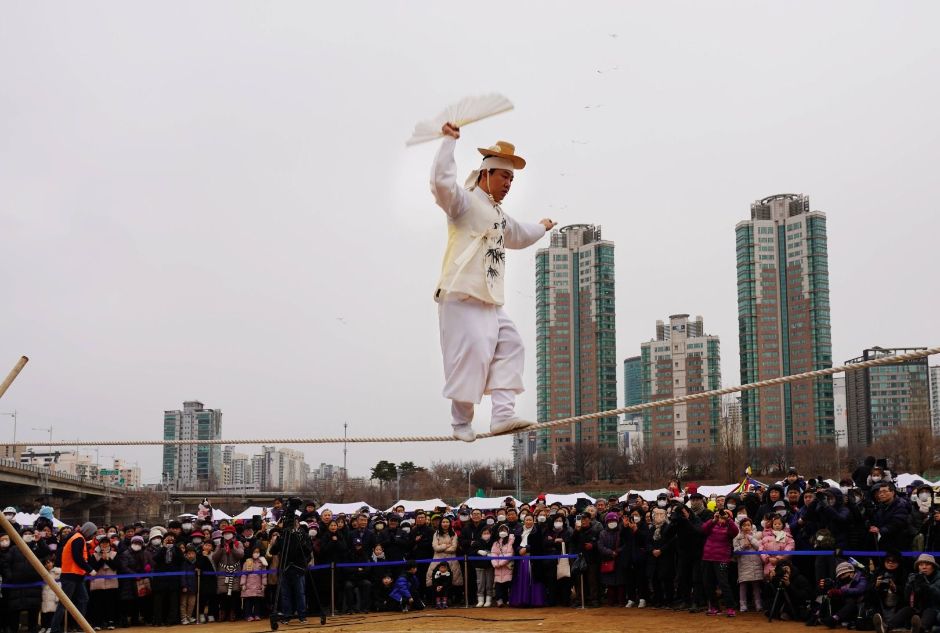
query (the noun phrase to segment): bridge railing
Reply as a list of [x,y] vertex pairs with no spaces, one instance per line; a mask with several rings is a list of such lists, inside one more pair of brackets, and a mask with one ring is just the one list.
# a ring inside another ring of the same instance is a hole
[[113,489],[118,490],[124,490],[124,488],[119,486],[114,486],[104,483],[94,481],[88,478],[68,473],[63,473],[51,471],[48,467],[28,464],[24,464],[14,459],[6,458],[0,458],[0,466],[21,470],[45,476],[45,477],[71,481],[86,486],[90,486],[99,488],[105,491]]

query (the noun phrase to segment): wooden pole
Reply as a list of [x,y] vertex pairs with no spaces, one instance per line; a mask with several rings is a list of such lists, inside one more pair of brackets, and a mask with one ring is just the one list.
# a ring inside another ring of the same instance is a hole
[[4,380],[0,385],[0,399],[2,397],[28,361],[28,357],[22,356]]
[[67,611],[81,627],[84,633],[96,633],[92,627],[55,580],[4,515],[0,513],[0,526],[10,537],[17,547],[33,568],[56,595]]

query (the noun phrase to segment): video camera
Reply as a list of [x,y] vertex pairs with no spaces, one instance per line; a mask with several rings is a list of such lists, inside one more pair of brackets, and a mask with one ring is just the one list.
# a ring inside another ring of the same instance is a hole
[[297,521],[297,514],[304,502],[298,497],[289,497],[282,517],[282,521],[284,530],[290,530],[294,528]]

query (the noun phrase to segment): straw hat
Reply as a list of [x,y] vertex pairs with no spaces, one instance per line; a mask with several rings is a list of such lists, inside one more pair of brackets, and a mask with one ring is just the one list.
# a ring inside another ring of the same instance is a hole
[[514,144],[504,141],[497,141],[497,143],[487,148],[478,148],[478,151],[485,157],[494,156],[506,159],[512,162],[514,168],[520,170],[525,167],[526,162],[522,157],[515,155],[515,148]]

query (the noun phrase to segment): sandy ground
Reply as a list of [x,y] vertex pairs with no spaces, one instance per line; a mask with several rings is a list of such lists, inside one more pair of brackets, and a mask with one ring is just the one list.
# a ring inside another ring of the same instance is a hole
[[[402,614],[392,613],[330,617],[325,626],[321,627],[317,618],[311,616],[306,624],[293,623],[279,626],[279,633],[289,633],[313,631],[320,629],[366,633],[383,633],[389,631],[425,631],[437,633],[499,632],[588,631],[592,633],[618,632],[632,630],[668,633],[740,633],[770,626],[774,633],[793,633],[807,630],[802,623],[773,621],[769,626],[765,617],[755,613],[740,614],[734,618],[643,609],[605,608],[581,610],[564,608],[542,609],[476,609],[452,608],[445,611],[430,610]],[[263,633],[270,630],[268,622],[264,620],[257,622],[246,622],[200,625],[197,630],[208,632],[209,627],[223,633]],[[177,626],[174,633],[185,633],[186,629],[198,628]]]

